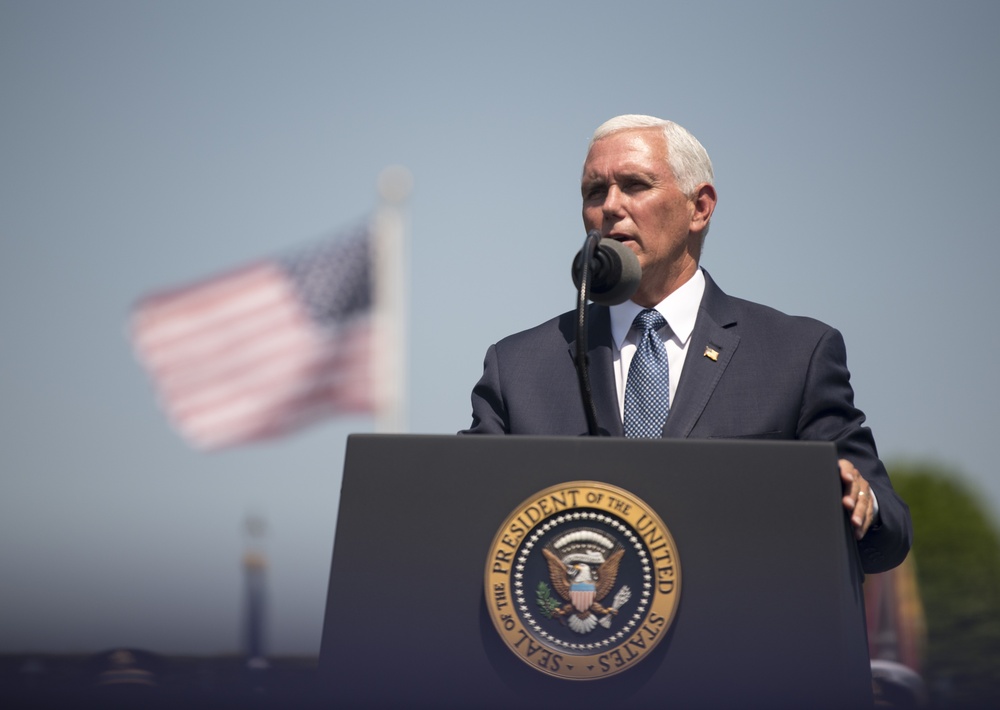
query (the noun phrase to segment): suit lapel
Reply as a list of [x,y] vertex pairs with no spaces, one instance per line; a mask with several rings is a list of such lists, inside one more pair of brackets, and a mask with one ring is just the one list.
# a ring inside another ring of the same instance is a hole
[[[736,331],[737,319],[731,305],[731,300],[705,271],[706,287],[687,353],[679,387],[675,394],[663,432],[664,437],[687,438],[696,424],[728,366],[740,342],[740,337]],[[613,436],[624,436],[613,368],[613,352],[609,308],[591,303],[589,319],[589,340],[588,355],[592,391],[599,427]],[[575,359],[576,353],[575,337],[567,332],[570,358]],[[574,385],[578,397],[578,383],[574,380]]]
[[[591,389],[597,415],[598,427],[612,436],[625,436],[619,410],[613,367],[612,341],[609,310],[606,306],[591,304],[588,323],[589,333],[588,354]],[[572,336],[569,340],[569,353],[572,359],[576,358],[576,339]],[[574,380],[574,385],[579,392],[578,383]]]
[[663,432],[663,437],[684,438],[689,436],[728,366],[739,344],[740,338],[735,329],[736,320],[729,306],[729,300],[705,271],[706,288],[692,334],[678,388],[671,406]]

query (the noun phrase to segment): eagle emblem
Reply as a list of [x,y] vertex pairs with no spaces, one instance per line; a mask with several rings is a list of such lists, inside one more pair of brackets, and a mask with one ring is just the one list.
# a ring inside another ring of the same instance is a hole
[[652,508],[629,491],[598,481],[566,481],[535,493],[513,510],[498,529],[487,558],[484,582],[485,601],[496,630],[510,650],[532,668],[558,678],[581,680],[604,678],[632,668],[665,637],[677,609],[681,585],[678,551],[667,527]]
[[612,618],[632,595],[626,585],[619,590],[610,606],[604,606],[600,603],[609,595],[615,583],[624,548],[606,532],[589,528],[578,528],[557,537],[541,550],[547,562],[552,587],[565,603],[560,605],[552,596],[544,583],[540,584],[538,602],[546,616],[558,619],[579,634],[587,634],[599,624],[610,629]]

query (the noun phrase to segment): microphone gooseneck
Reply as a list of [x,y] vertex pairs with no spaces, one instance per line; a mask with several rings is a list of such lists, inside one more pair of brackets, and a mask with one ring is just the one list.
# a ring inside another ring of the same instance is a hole
[[602,238],[599,230],[591,230],[586,237],[583,246],[574,259],[572,270],[573,281],[577,288],[576,351],[575,363],[588,430],[590,436],[600,435],[589,377],[588,344],[588,300],[607,305],[614,305],[626,301],[637,290],[641,276],[641,270],[636,257],[629,248],[614,240]]

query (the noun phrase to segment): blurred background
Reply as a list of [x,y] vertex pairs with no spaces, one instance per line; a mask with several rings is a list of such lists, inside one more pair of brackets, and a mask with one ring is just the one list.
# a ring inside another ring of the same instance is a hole
[[[407,2],[113,1],[0,1],[0,653],[84,653],[124,645],[170,654],[226,654],[242,648],[243,555],[254,544],[267,559],[267,652],[309,656],[318,652],[346,435],[374,428],[366,416],[331,420],[284,440],[207,455],[190,448],[170,427],[127,339],[130,309],[149,292],[213,274],[354,224],[377,207],[377,176],[387,165],[405,165],[415,180],[409,203],[409,431],[448,434],[469,425],[469,395],[491,342],[573,307],[570,260],[582,241],[578,179],[591,131],[620,113],[650,113],[682,123],[704,143],[714,161],[720,200],[702,263],[726,292],[826,321],[845,333],[858,405],[866,411],[883,456],[899,470],[958,485],[994,538],[1000,486],[995,464],[998,328],[997,240],[1000,142],[997,135],[1000,6],[993,2],[702,2]],[[993,583],[961,607],[974,622],[1000,610]],[[999,678],[1000,631],[985,640],[986,677]],[[915,508],[917,574],[922,546],[944,538],[920,532],[924,513]],[[976,552],[975,567],[996,570],[996,544]]]

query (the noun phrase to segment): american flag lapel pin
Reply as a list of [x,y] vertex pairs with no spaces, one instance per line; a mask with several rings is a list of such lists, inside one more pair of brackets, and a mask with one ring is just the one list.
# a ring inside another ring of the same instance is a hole
[[706,346],[704,353],[704,357],[706,357],[715,362],[717,361],[719,356],[719,352],[710,346]]

